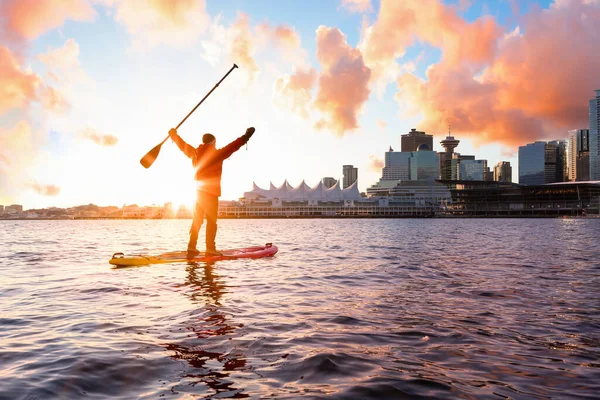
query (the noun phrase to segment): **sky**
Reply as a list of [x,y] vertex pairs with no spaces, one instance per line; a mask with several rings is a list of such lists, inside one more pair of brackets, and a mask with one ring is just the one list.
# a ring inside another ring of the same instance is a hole
[[455,151],[488,160],[488,166],[509,160],[513,168],[513,181],[518,181],[518,146],[538,140],[566,139],[568,130],[588,128],[588,102],[600,86],[600,0],[305,0],[301,1],[241,0],[0,0],[0,205],[21,204],[26,208],[68,207],[85,204],[110,205],[192,204],[195,190],[191,161],[168,139],[154,164],[145,170],[138,161],[167,135],[236,63],[236,68],[179,129],[180,137],[197,147],[204,133],[214,133],[221,148],[253,126],[257,131],[248,144],[223,163],[222,200],[236,200],[255,183],[261,187],[280,186],[286,179],[293,187],[304,181],[312,187],[324,177],[342,178],[342,165],[351,164],[358,168],[358,190],[364,191],[380,179],[384,155],[389,148],[400,151],[400,135],[414,128],[434,135],[434,150],[441,151],[439,143],[449,131],[461,142]]

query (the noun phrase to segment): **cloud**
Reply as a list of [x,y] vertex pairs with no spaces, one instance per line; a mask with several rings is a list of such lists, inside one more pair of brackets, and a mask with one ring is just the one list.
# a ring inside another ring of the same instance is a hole
[[366,13],[374,11],[371,4],[371,0],[342,0],[341,6],[347,9],[351,12],[360,13]]
[[86,128],[79,132],[79,136],[85,139],[90,140],[99,145],[104,146],[114,146],[118,143],[118,139],[116,136],[98,133],[98,132],[91,128]]
[[357,115],[370,94],[369,83],[371,72],[364,62],[361,52],[347,44],[345,36],[339,29],[320,26],[317,30],[317,57],[323,68],[318,80],[319,85],[317,94],[314,103],[315,108],[322,113],[322,118],[314,125],[319,129],[328,129],[340,136],[359,127]]
[[46,32],[52,29],[62,26],[66,20],[87,21],[94,19],[95,12],[87,0],[3,0],[0,3],[0,14],[3,16],[0,20],[0,34],[10,42],[20,44],[28,40],[33,39]]
[[377,126],[381,129],[383,130],[387,127],[387,123],[383,120],[377,119],[376,122]]
[[44,87],[41,91],[40,97],[43,107],[47,110],[53,112],[57,114],[65,114],[69,110],[71,106],[65,98],[62,92],[54,88],[50,87]]
[[36,91],[41,84],[41,80],[39,76],[33,73],[23,71],[19,63],[11,51],[6,47],[0,45],[0,115],[13,108],[21,108],[26,106],[31,102],[37,99]]
[[31,182],[30,184],[29,182],[29,187],[39,194],[45,196],[57,196],[60,192],[61,188],[55,185],[43,185],[35,182]]
[[39,151],[39,147],[42,140],[34,133],[29,124],[25,121],[19,121],[15,126],[9,129],[0,128],[0,182],[2,189],[0,192],[0,202],[8,202],[13,201],[10,195],[14,195],[27,179],[31,170],[38,159]]
[[383,160],[374,155],[370,155],[369,158],[369,162],[368,166],[370,170],[377,172],[381,172],[385,165]]
[[[457,57],[443,57],[441,62],[428,68],[426,82],[411,74],[405,74],[397,80],[399,92],[396,96],[402,107],[410,111],[411,105],[424,116],[423,127],[429,131],[441,131],[451,124],[453,132],[471,136],[475,142],[501,142],[515,147],[534,140],[552,138],[559,132],[588,126],[587,100],[593,96],[593,89],[600,87],[600,54],[597,49],[600,38],[600,2],[578,1],[559,1],[546,10],[535,9],[524,17],[521,28],[497,39],[498,46],[486,45],[480,48],[477,43],[460,51],[451,46],[447,51],[456,52]],[[495,48],[491,57],[466,57],[468,50],[481,55],[481,48]],[[480,73],[473,65],[472,60],[482,61]],[[491,41],[491,37],[483,35],[481,41]]]
[[206,5],[205,0],[102,0],[106,6],[115,8],[115,20],[123,24],[132,37],[133,47],[139,49],[145,49],[160,45],[180,47],[194,43],[210,24],[210,18],[206,11]]
[[312,91],[317,79],[317,74],[316,69],[312,68],[305,71],[301,69],[297,69],[292,75],[287,74],[277,79],[275,83],[275,94],[276,102],[288,109],[299,114],[302,118],[309,119],[309,107],[312,100]]
[[230,47],[231,58],[243,68],[247,72],[249,81],[250,82],[254,81],[255,77],[259,70],[258,66],[254,58],[255,46],[250,25],[250,19],[248,15],[244,13],[238,13],[237,19],[230,29],[231,38]]
[[502,30],[492,17],[484,16],[472,22],[467,22],[458,15],[460,8],[454,5],[446,5],[438,0],[382,0],[377,20],[365,29],[359,47],[363,52],[366,65],[373,70],[373,79],[388,82],[393,80],[402,72],[395,60],[404,56],[407,49],[418,40],[426,42],[435,47],[442,49],[444,61],[453,64],[468,62],[479,65],[491,60],[494,54],[497,39],[501,36]]

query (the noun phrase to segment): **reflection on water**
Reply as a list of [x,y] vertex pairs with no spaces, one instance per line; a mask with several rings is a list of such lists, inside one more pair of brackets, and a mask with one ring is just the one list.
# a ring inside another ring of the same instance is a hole
[[220,223],[219,243],[230,248],[273,242],[280,248],[276,258],[220,261],[210,264],[167,264],[138,268],[112,269],[107,261],[114,252],[159,254],[186,246],[189,221],[0,221],[0,399],[97,399],[283,398],[372,399],[415,398],[465,399],[494,398],[540,399],[553,398],[597,399],[600,392],[600,271],[599,220],[439,219],[405,220],[225,220]]
[[[198,312],[200,316],[190,320],[186,329],[194,333],[196,339],[204,340],[233,334],[235,330],[241,328],[243,324],[234,324],[221,309],[220,301],[227,288],[221,277],[215,273],[214,262],[204,262],[202,263],[188,263],[186,270],[187,274],[186,285],[190,291],[184,293],[194,305],[199,307]],[[200,383],[204,384],[220,397],[225,394],[229,398],[245,398],[249,396],[234,386],[234,382],[228,379],[231,371],[240,370],[247,370],[247,360],[239,350],[234,350],[227,353],[207,350],[202,346],[186,345],[179,343],[170,343],[165,345],[166,349],[174,353],[170,355],[173,359],[186,361],[192,369],[184,377],[194,380],[189,383],[193,386]]]

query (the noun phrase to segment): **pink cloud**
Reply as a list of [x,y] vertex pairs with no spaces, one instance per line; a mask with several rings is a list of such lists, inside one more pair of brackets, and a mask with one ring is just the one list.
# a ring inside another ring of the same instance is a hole
[[371,4],[371,0],[342,0],[341,6],[345,8],[352,12],[361,13],[367,13],[373,11],[372,5]]
[[357,115],[368,98],[370,90],[368,85],[371,73],[370,69],[365,65],[361,52],[347,44],[345,36],[339,29],[320,26],[317,30],[317,57],[322,67],[322,71],[319,77],[319,87],[314,103],[315,108],[322,113],[322,118],[314,125],[319,129],[328,129],[341,136],[348,131],[358,128],[358,119]]
[[37,99],[36,91],[41,84],[41,80],[39,76],[33,73],[25,72],[21,69],[21,66],[10,50],[4,46],[0,46],[0,115],[11,109],[25,107],[31,102]]
[[259,68],[254,58],[255,46],[254,39],[251,31],[250,20],[249,16],[244,13],[238,13],[238,17],[237,19],[231,28],[232,35],[231,46],[231,58],[244,69],[248,74],[249,81],[252,82],[259,70]]
[[0,19],[0,32],[2,36],[13,42],[19,43],[25,40],[30,40],[35,38],[49,30],[62,26],[66,20],[84,21],[88,21],[94,18],[95,12],[87,0],[3,0],[0,3],[0,14],[4,17]]
[[285,75],[276,79],[275,87],[277,98],[289,109],[297,113],[305,119],[309,117],[308,109],[312,99],[312,90],[316,82],[317,74],[314,68],[305,71],[301,69],[297,69],[292,75]]
[[[556,132],[588,126],[587,100],[593,96],[593,90],[600,87],[600,54],[597,50],[600,39],[600,3],[582,1],[556,2],[547,10],[536,9],[523,18],[522,28],[500,39],[493,40],[495,35],[481,35],[481,41],[493,43],[460,48],[448,47],[457,57],[444,57],[440,63],[430,67],[427,72],[427,80],[423,81],[411,74],[405,74],[396,81],[400,92],[395,96],[403,106],[411,105],[424,116],[423,127],[430,131],[441,131],[451,124],[453,132],[470,136],[477,142],[494,141],[516,146],[531,141],[555,136]],[[480,49],[496,49],[490,57],[468,57],[466,53],[482,54]],[[478,69],[473,68],[472,60],[479,60],[484,71],[476,76]]]
[[124,25],[131,35],[134,47],[143,49],[159,45],[182,46],[192,44],[208,26],[210,22],[210,18],[206,11],[205,0],[104,0],[105,5],[116,7],[115,19]]
[[385,165],[383,160],[372,154],[369,158],[369,169],[376,172],[380,172],[384,167]]
[[490,61],[494,54],[497,39],[501,36],[502,31],[497,23],[490,17],[484,16],[472,22],[467,22],[458,15],[460,7],[452,5],[446,5],[438,0],[382,0],[378,17],[374,24],[365,29],[360,47],[363,51],[366,64],[374,71],[373,79],[388,79],[401,72],[395,60],[403,56],[408,48],[418,39],[442,49],[444,61],[454,64],[467,62],[480,65],[482,63]]
[[30,182],[29,187],[39,194],[45,196],[57,196],[60,192],[61,188],[55,185],[45,185],[37,183],[31,183]]
[[79,134],[82,138],[90,140],[99,145],[104,146],[114,146],[118,143],[118,139],[116,136],[98,133],[97,131],[91,128],[87,128],[83,130]]
[[381,129],[385,129],[387,127],[387,123],[383,120],[378,119],[376,122],[377,126]]

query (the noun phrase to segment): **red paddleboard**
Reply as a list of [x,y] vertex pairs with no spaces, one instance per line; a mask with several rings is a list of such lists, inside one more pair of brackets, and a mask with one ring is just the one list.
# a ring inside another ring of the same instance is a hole
[[170,252],[155,256],[147,255],[126,255],[122,253],[115,253],[109,261],[109,263],[118,267],[135,266],[141,266],[145,265],[184,262],[197,262],[214,261],[244,258],[255,258],[272,257],[277,253],[278,248],[270,243],[263,246],[258,246],[236,249],[222,250],[223,256],[207,256],[203,253],[189,257],[186,251]]

